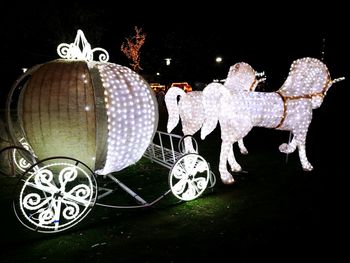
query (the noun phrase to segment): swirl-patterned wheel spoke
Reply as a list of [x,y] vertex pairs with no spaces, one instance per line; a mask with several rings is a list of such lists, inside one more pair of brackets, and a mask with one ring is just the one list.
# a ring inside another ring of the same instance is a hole
[[96,200],[97,194],[97,185],[93,173],[87,166],[75,159],[63,157],[58,157],[54,158],[49,158],[39,162],[26,172],[24,177],[20,182],[24,182],[19,188],[19,196],[14,202],[15,212],[20,222],[30,229],[40,232],[56,232],[65,230],[73,226],[82,220],[90,211]]
[[169,183],[172,193],[178,198],[182,200],[187,201],[192,200],[198,197],[204,192],[207,187],[209,181],[210,175],[209,165],[204,158],[199,155],[194,153],[190,153],[182,156],[174,165],[170,171],[169,178]]

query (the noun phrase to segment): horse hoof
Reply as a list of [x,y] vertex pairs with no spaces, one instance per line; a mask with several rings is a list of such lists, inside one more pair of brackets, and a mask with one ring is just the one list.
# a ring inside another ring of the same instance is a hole
[[223,178],[221,178],[221,180],[224,184],[229,185],[233,184],[235,181],[232,176],[231,177]]
[[241,150],[241,152],[240,150],[241,154],[246,155],[248,155],[248,151],[246,150]]
[[296,148],[292,146],[289,144],[284,143],[279,146],[279,151],[286,154],[290,154],[294,152]]
[[303,170],[309,172],[313,170],[313,167],[310,165],[311,166],[303,167]]
[[234,172],[241,172],[242,170],[241,166],[236,166],[232,168],[231,171]]
[[288,144],[284,143],[279,146],[279,151],[283,153],[288,153]]

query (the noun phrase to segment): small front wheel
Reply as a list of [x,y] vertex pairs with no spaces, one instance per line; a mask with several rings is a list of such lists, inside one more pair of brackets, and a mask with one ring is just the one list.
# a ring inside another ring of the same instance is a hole
[[200,196],[205,190],[207,188],[210,177],[210,171],[209,166],[205,159],[201,156],[197,154],[193,153],[188,154],[184,155],[176,161],[169,173],[169,182],[170,188],[173,194],[178,198],[182,200],[187,201],[192,200]]

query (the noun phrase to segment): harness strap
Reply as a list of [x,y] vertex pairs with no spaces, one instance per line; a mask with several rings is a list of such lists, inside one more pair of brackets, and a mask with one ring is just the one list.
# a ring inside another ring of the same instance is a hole
[[281,98],[283,102],[283,114],[279,123],[275,128],[276,129],[280,128],[283,124],[285,120],[286,116],[287,108],[287,97],[283,95],[280,91],[276,91],[276,92]]
[[288,100],[295,100],[307,98],[305,99],[311,99],[316,96],[322,96],[320,97],[324,98],[326,92],[330,83],[331,83],[331,78],[328,76],[327,80],[321,92],[308,94],[299,96],[287,96],[283,95],[281,91],[276,91],[276,92],[281,98],[283,102],[283,114],[279,123],[275,128],[276,129],[280,128],[283,124],[286,118],[287,112],[287,104]]
[[251,85],[249,89],[249,91],[253,91],[255,85],[257,81],[257,79],[255,78],[253,83]]

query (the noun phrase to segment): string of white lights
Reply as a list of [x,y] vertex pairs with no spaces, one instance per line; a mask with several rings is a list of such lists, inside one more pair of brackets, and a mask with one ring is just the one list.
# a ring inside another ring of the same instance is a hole
[[[185,93],[181,88],[173,87],[168,90],[165,96],[165,101],[169,116],[167,126],[167,131],[170,133],[177,125],[181,117],[183,135],[194,135],[203,125],[205,118],[205,112],[202,97],[203,99],[203,92],[199,91],[193,91],[189,93]],[[240,62],[230,67],[227,77],[224,81],[224,86],[233,91],[237,90],[240,91],[254,91],[259,81],[255,76],[260,75],[248,64],[244,62]],[[186,152],[195,152],[190,136],[184,139]],[[243,139],[238,141],[239,147],[242,154],[246,154],[249,152],[244,145]],[[208,85],[221,85],[216,82]],[[178,96],[180,96],[180,102],[176,101]],[[231,157],[229,161],[233,160]]]
[[108,144],[106,161],[103,169],[95,171],[100,174],[106,174],[120,170],[134,163],[140,159],[150,143],[153,137],[157,124],[157,109],[156,100],[151,90],[145,80],[133,71],[126,67],[109,63],[105,63],[98,66],[104,90],[105,102],[108,121]]

